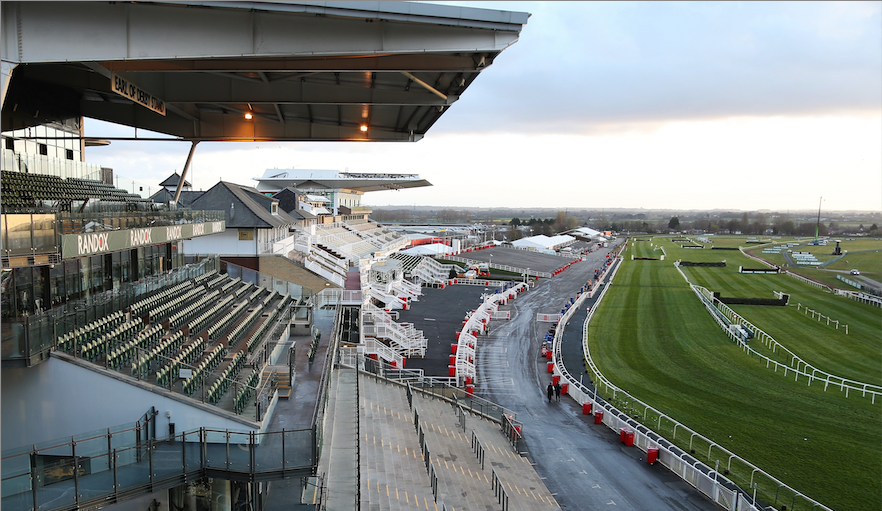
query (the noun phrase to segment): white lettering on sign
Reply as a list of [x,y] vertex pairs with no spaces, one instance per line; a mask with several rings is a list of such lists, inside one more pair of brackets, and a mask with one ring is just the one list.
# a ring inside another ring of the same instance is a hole
[[77,235],[77,242],[78,254],[83,255],[97,252],[106,251],[108,247],[107,239],[108,235],[107,233],[98,233],[94,234]]
[[164,100],[150,94],[121,76],[114,72],[111,72],[111,79],[113,91],[161,115],[166,116],[166,106]]
[[200,236],[205,234],[204,224],[194,224],[193,227],[193,236]]
[[212,232],[217,233],[217,232],[221,232],[223,229],[223,223],[221,222],[213,222],[212,225]]
[[173,240],[181,238],[182,228],[181,226],[170,226],[166,228],[166,232],[167,240]]
[[148,227],[144,229],[135,229],[131,230],[130,237],[130,242],[131,246],[135,246],[146,245],[151,243],[151,231]]

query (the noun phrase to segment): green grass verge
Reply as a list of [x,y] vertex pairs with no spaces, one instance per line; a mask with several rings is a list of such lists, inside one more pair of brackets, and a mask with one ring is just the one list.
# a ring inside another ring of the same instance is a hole
[[[880,445],[882,441],[882,403],[832,390],[824,391],[821,385],[806,386],[806,382],[766,368],[764,362],[743,352],[720,330],[672,264],[675,259],[727,259],[727,268],[689,268],[690,274],[711,290],[771,297],[771,290],[790,291],[817,310],[828,310],[831,316],[839,315],[870,332],[839,337],[802,317],[791,307],[753,307],[736,310],[805,359],[830,372],[849,371],[846,376],[861,376],[876,383],[880,378],[879,311],[807,286],[803,290],[793,277],[737,274],[737,264],[744,256],[734,251],[675,248],[680,245],[655,237],[669,254],[665,261],[631,261],[629,250],[624,253],[625,262],[590,324],[588,341],[595,363],[614,384],[750,462],[799,491],[835,509],[876,510],[882,508]],[[643,418],[644,411],[618,398],[617,404],[687,450],[691,441],[681,428],[673,438],[673,422],[652,415]],[[720,458],[721,470],[730,463],[720,450],[693,440],[694,455],[711,466]],[[751,471],[734,460],[728,477],[748,489]],[[770,481],[755,477],[760,498],[774,504],[776,489]],[[793,496],[780,491],[777,503],[792,509]],[[787,329],[802,333],[784,339]]]

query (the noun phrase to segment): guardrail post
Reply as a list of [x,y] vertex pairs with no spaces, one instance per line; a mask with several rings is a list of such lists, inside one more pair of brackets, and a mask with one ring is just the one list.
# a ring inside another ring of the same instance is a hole
[[113,488],[116,502],[118,499],[119,486],[118,475],[118,465],[117,450],[113,448],[113,461],[112,459],[113,467],[113,482],[114,480]]
[[249,459],[250,471],[253,475],[257,471],[256,461],[256,442],[257,436],[254,431],[249,431]]
[[154,484],[154,476],[155,476],[153,468],[153,439],[148,439],[147,446],[148,452],[147,450],[148,463],[149,479],[151,486]]
[[225,463],[227,470],[230,470],[230,464],[231,466],[230,457],[230,442],[229,444],[230,436],[229,429],[225,429],[225,446],[226,458]]
[[[72,442],[71,445],[71,450],[73,462],[74,476],[75,498],[75,502],[79,508],[79,500],[80,496],[79,491],[79,464],[77,460],[76,451],[76,441],[71,437]],[[36,489],[35,492],[35,510],[39,509],[36,505]],[[33,484],[36,488],[36,479]]]

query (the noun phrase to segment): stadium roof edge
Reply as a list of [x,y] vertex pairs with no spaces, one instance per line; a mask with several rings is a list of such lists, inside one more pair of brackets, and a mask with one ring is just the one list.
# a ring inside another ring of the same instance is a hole
[[284,12],[296,12],[364,18],[380,18],[386,20],[439,24],[449,24],[462,27],[519,31],[532,14],[524,12],[411,2],[391,1],[360,1],[356,2],[338,1],[277,1],[269,0],[245,2],[241,1],[209,1],[163,0],[154,3],[182,4],[186,5],[227,8],[240,8]]
[[[264,1],[242,2],[160,0],[156,2],[44,2],[10,1],[0,3],[0,28],[15,45],[0,46],[2,131],[23,129],[71,118],[86,117],[176,137],[169,140],[204,141],[419,141],[504,50],[517,41],[529,13],[406,2],[296,2]],[[71,35],[100,34],[93,38],[71,39]]]

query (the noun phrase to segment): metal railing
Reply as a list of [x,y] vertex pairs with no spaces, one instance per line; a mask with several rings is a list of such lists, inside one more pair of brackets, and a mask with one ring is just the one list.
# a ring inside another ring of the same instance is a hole
[[[563,329],[559,328],[555,338],[555,369],[561,372],[561,381],[569,384],[569,395],[580,404],[590,403],[601,412],[602,423],[617,432],[622,426],[635,429],[635,446],[645,451],[650,447],[659,448],[658,461],[724,508],[742,510],[756,509],[734,483],[678,447],[673,443],[677,438],[677,431],[682,429],[689,438],[689,451],[695,453],[697,438],[702,446],[708,446],[707,459],[711,459],[714,449],[723,453],[716,457],[727,461],[726,473],[731,472],[733,459],[742,464],[750,471],[750,483],[752,487],[756,475],[760,474],[779,489],[786,488],[795,499],[800,497],[815,508],[831,511],[829,508],[805,496],[714,442],[612,384],[598,369],[590,355],[588,339],[588,325],[597,306],[590,310],[583,326],[583,357],[594,382],[594,390],[589,390],[563,366],[557,364],[556,360],[560,355],[560,336]],[[657,418],[656,429],[661,430],[663,421],[669,426],[673,426],[673,440],[668,440],[612,405],[598,395],[598,387],[605,388],[607,395],[612,394],[612,399],[628,407],[628,411],[640,417],[639,408],[643,408],[642,421],[647,422],[650,411]],[[606,285],[597,299],[599,304],[607,289]]]
[[202,428],[161,439],[146,434],[147,423],[116,431],[111,428],[98,434],[76,436],[65,442],[38,448],[22,449],[3,455],[2,495],[4,511],[49,511],[116,504],[142,495],[145,490],[152,491],[173,487],[193,478],[205,477],[277,479],[312,475],[316,459],[315,430],[308,429],[262,433],[252,431],[236,431]]
[[471,414],[478,415],[498,423],[502,423],[506,414],[514,420],[517,416],[516,412],[505,408],[482,398],[470,395],[465,390],[454,387],[455,379],[451,378],[427,377],[416,377],[420,373],[416,371],[393,368],[389,364],[382,361],[365,358],[361,353],[350,357],[351,367],[358,367],[363,368],[364,373],[383,378],[387,375],[396,378],[386,378],[391,381],[407,383],[412,392],[419,392],[430,397],[448,400],[451,404],[460,405]]
[[[480,440],[477,436],[474,430],[472,430],[471,441],[471,445],[473,452],[476,456],[477,461],[480,463],[482,471],[485,467],[485,449],[483,445]],[[465,430],[465,425],[463,421],[463,430]]]
[[494,467],[492,471],[492,475],[491,488],[494,492],[494,496],[497,498],[497,502],[502,506],[502,511],[508,511],[509,507],[509,497]]

